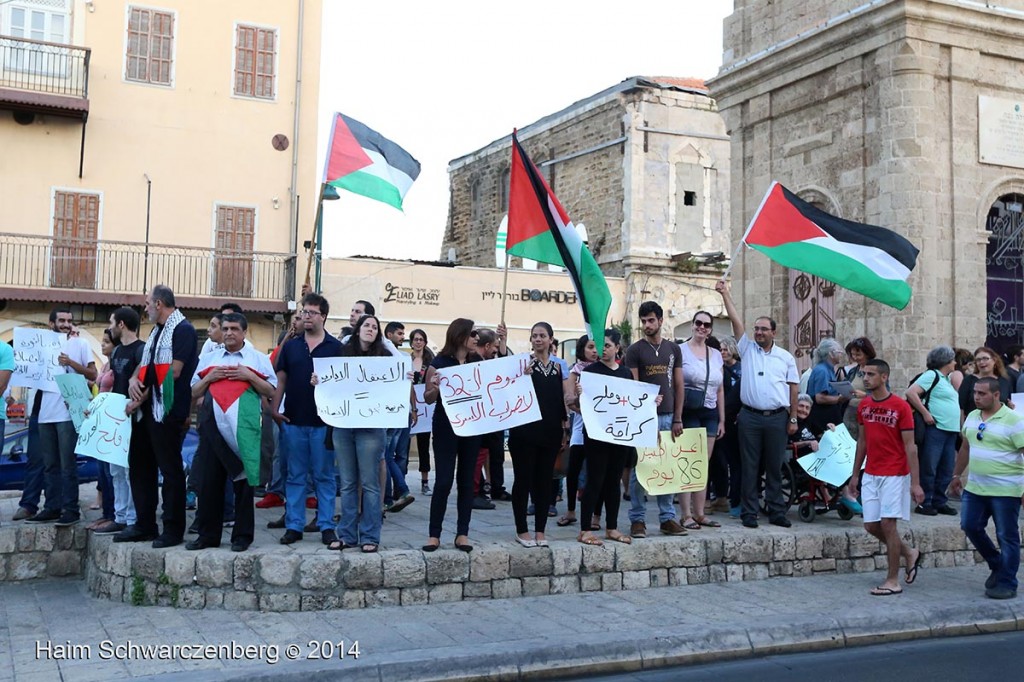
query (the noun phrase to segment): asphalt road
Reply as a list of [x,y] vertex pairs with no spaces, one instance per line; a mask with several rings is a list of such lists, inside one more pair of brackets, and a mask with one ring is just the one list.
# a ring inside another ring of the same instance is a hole
[[587,678],[593,682],[727,682],[736,680],[764,682],[806,680],[817,682],[886,682],[893,679],[903,682],[946,680],[970,680],[976,682],[1018,680],[1023,679],[1021,652],[1024,648],[1024,632],[1011,632],[964,637],[932,639],[800,654],[791,654],[695,666],[665,668],[638,673]]

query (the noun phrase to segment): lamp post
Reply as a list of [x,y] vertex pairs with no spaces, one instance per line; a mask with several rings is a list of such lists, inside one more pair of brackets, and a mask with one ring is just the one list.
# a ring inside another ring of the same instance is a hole
[[[315,292],[321,292],[322,254],[323,228],[323,212],[321,203],[317,215],[317,225],[315,251]],[[340,199],[340,196],[335,188],[330,185],[326,185],[322,193],[322,201],[331,201]]]

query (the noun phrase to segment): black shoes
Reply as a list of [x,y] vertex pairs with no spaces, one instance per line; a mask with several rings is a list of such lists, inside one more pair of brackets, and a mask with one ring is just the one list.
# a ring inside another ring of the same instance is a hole
[[61,514],[55,524],[56,527],[70,527],[80,523],[80,517],[77,515],[65,514]]
[[157,539],[157,534],[154,532],[145,532],[134,525],[132,525],[114,535],[113,542],[121,543],[122,542],[149,542]]
[[958,514],[957,510],[949,505],[946,504],[939,507],[935,508],[935,512],[938,514],[952,516],[957,516]]
[[55,522],[61,519],[61,512],[54,510],[46,510],[44,509],[26,520],[27,523],[44,523]]
[[283,536],[279,539],[280,544],[289,545],[302,540],[304,533],[288,529]]
[[492,510],[496,508],[496,506],[486,498],[482,497],[475,497],[473,501],[472,508],[475,510]]
[[233,541],[231,545],[231,552],[241,552],[245,551],[250,547],[250,543],[246,541]]
[[790,520],[784,516],[779,516],[770,520],[771,524],[779,527],[788,528],[792,526],[792,524]]
[[989,577],[985,580],[984,586],[987,590],[995,588],[997,585],[997,570],[991,570]]
[[283,529],[285,526],[285,515],[283,515],[275,520],[267,523],[267,529]]
[[1015,598],[1017,594],[1016,590],[1006,587],[997,586],[995,587],[986,589],[985,592],[986,597],[993,599],[1002,600]]
[[338,537],[333,529],[328,529],[321,532],[322,544],[327,545],[338,541]]
[[316,516],[306,525],[303,530],[308,533],[313,533],[318,532],[319,528]]
[[219,547],[219,543],[214,543],[200,537],[188,542],[185,546],[186,550],[192,551],[210,548],[215,548]]
[[152,548],[170,548],[182,544],[183,538],[174,536],[160,535],[152,542]]
[[747,516],[742,518],[742,525],[747,528],[758,528],[759,526],[758,520],[755,517]]
[[918,505],[914,510],[914,512],[921,515],[930,516],[936,516],[939,512],[935,509],[931,507],[927,507],[922,505]]

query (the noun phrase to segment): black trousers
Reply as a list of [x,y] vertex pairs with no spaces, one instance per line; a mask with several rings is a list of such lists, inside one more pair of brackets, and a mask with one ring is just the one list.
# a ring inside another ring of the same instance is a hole
[[429,449],[431,437],[431,431],[416,434],[416,438],[418,455],[418,469],[421,474],[429,474],[431,469]]
[[481,447],[488,449],[488,459],[490,471],[490,484],[492,494],[500,492],[504,487],[504,432],[500,431],[488,434],[481,436]]
[[739,445],[742,469],[742,517],[757,518],[759,510],[759,493],[760,469],[763,464],[765,475],[765,503],[771,519],[784,516],[788,508],[783,496],[781,485],[782,477],[782,467],[787,458],[788,437],[787,430],[788,413],[784,410],[769,416],[741,408],[737,421]]
[[193,465],[199,475],[199,481],[196,525],[200,538],[215,546],[219,546],[223,529],[226,480],[232,480],[235,504],[235,522],[231,537],[232,543],[239,542],[251,544],[254,537],[254,516],[253,489],[246,478],[237,481],[233,479],[243,471],[242,463],[227,444],[214,423],[204,423],[200,431],[200,440],[204,448],[204,457],[196,457]]
[[146,533],[157,532],[156,511],[158,496],[158,471],[163,477],[162,501],[163,537],[180,541],[185,537],[185,478],[182,460],[182,446],[185,433],[185,422],[165,416],[164,422],[156,422],[153,418],[150,404],[142,405],[143,415],[142,422],[133,424],[133,436],[140,425],[147,441],[135,447],[134,438],[129,454],[129,475],[136,511],[138,528]]
[[474,469],[480,449],[480,437],[458,437],[448,429],[439,429],[434,433],[435,483],[430,508],[429,537],[440,538],[448,500],[453,484],[457,481],[457,535],[468,535],[474,495]]
[[616,530],[620,501],[620,480],[630,449],[622,446],[586,438],[584,447],[587,475],[587,479],[581,503],[580,522],[582,531],[592,530],[591,521],[600,501],[604,500],[606,513],[605,526],[607,530]]
[[509,448],[513,464],[514,480],[511,493],[513,511],[517,535],[529,532],[527,517],[528,501],[531,497],[534,505],[534,524],[536,533],[544,533],[548,517],[548,512],[552,499],[552,489],[554,466],[561,441],[554,441],[550,443],[537,443],[516,439],[510,439]]

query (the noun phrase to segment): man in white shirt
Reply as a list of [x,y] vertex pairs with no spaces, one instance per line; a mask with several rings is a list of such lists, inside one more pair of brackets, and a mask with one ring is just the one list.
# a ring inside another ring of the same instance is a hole
[[796,433],[799,374],[793,356],[775,343],[776,322],[767,316],[755,319],[753,340],[746,335],[743,323],[736,310],[725,282],[721,280],[716,285],[732,325],[742,363],[741,408],[737,419],[741,460],[741,515],[743,526],[757,529],[759,473],[762,461],[765,469],[765,497],[770,523],[787,528],[792,524],[786,517],[788,506],[781,489],[781,472],[788,453],[787,435]]
[[[55,525],[63,527],[76,525],[80,520],[79,487],[75,449],[77,434],[66,404],[59,391],[39,390],[33,402],[33,412],[37,415],[39,427],[39,447],[44,465],[44,475],[47,480],[46,489],[57,491],[54,496],[47,495],[43,509],[26,521],[33,523],[56,522]],[[95,381],[98,373],[88,344],[77,336],[68,336],[72,330],[72,315],[69,309],[62,307],[52,309],[49,318],[50,329],[66,336],[58,357],[59,371],[82,374],[89,381]]]

